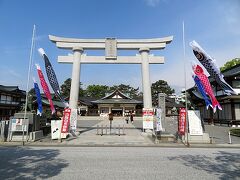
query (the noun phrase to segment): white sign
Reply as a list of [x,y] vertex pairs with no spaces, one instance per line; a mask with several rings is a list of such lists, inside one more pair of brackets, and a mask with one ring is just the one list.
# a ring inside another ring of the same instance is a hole
[[60,137],[60,133],[62,124],[62,120],[51,120],[51,135],[52,139],[59,139]]
[[11,131],[16,131],[17,133],[17,131],[21,132],[23,131],[27,131],[28,129],[29,120],[28,119],[24,119],[26,120],[20,118],[16,118],[15,120],[15,118],[11,120],[12,122],[11,127]]
[[62,122],[62,118],[61,120],[51,120],[51,136],[53,140],[55,139],[66,138],[66,137],[68,133],[61,133]]
[[152,108],[143,108],[143,129],[153,129],[153,123],[154,117],[154,113]]
[[159,108],[157,108],[156,111],[156,119],[157,117],[156,126],[156,131],[163,131],[161,120],[162,110]]
[[188,110],[189,129],[190,135],[203,135],[203,131],[200,117],[200,111],[198,111]]
[[70,130],[73,130],[71,131],[76,132],[77,126],[77,109],[73,109],[71,110],[70,123]]

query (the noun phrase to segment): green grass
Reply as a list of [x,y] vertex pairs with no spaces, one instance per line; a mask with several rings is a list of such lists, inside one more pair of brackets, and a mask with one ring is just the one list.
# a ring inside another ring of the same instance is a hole
[[237,129],[230,129],[230,133],[231,135],[240,137],[240,128],[235,128]]

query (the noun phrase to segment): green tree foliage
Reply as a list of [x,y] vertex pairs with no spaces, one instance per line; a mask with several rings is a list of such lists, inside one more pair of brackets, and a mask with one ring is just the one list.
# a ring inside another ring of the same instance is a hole
[[[141,97],[143,96],[142,92],[139,91],[139,88],[134,88],[129,85],[119,84],[121,85],[115,85],[110,87],[105,85],[89,85],[84,91],[81,87],[81,83],[80,82],[80,86],[79,95],[81,97],[83,96],[88,97],[101,98],[105,96],[108,93],[110,93],[116,90],[117,89],[132,98],[136,98]],[[153,103],[158,97],[158,93],[164,93],[168,95],[169,95],[175,92],[175,90],[170,87],[167,82],[163,80],[160,80],[152,84],[152,91]],[[70,96],[71,78],[66,79],[64,82],[61,86],[61,92],[64,97],[68,97]]]
[[33,102],[36,98],[34,97],[36,96],[35,89],[33,88],[31,88],[28,93],[28,95],[27,102],[28,100],[27,105],[27,110],[32,111],[33,109]]
[[158,95],[160,93],[164,93],[168,95],[172,94],[176,91],[170,87],[166,81],[162,80],[160,80],[156,81],[154,84],[153,82],[151,87],[152,97],[153,105],[157,105]]
[[28,93],[28,95],[35,96],[36,96],[35,89],[33,88],[31,88]]
[[236,65],[240,64],[240,58],[237,58],[233,59],[227,62],[221,67],[220,68],[221,71],[223,71],[231,68],[235,66]]
[[121,85],[115,85],[111,87],[110,86],[110,90],[111,92],[117,89],[124,93],[125,95],[126,93],[129,97],[134,98],[139,97],[141,95],[139,91],[139,88],[134,88],[129,85],[119,84]]
[[[71,78],[68,78],[68,80],[67,78],[61,86],[61,94],[64,96],[62,97],[68,98],[70,96],[71,82]],[[84,91],[81,87],[82,83],[80,81],[79,90],[79,96],[83,96],[84,95]]]
[[65,80],[63,84],[62,84],[60,88],[61,88],[61,94],[65,97],[69,97],[70,95],[71,82],[71,78],[69,78]]
[[85,91],[85,96],[93,97],[97,98],[101,98],[105,96],[105,94],[109,92],[109,87],[105,85],[89,85]]

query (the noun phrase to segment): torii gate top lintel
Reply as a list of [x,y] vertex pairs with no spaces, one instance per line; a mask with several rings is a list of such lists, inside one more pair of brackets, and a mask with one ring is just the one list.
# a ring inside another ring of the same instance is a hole
[[165,45],[168,44],[172,41],[173,37],[173,36],[166,37],[162,38],[144,39],[118,39],[114,38],[96,39],[86,39],[68,38],[58,37],[50,35],[49,34],[49,39],[54,43],[55,43],[58,48],[68,49],[72,49],[74,47],[81,47],[85,50],[91,50],[106,49],[110,46],[120,50],[138,50],[141,48],[149,48],[149,50],[158,50],[163,49],[167,46]]
[[[71,38],[59,37],[51,35],[49,35],[49,39],[53,42],[55,43],[58,42],[75,43],[105,43],[105,39],[85,39]],[[164,43],[169,44],[173,40],[173,36],[167,36],[169,37],[160,38],[142,39],[117,39],[117,42],[120,43]]]

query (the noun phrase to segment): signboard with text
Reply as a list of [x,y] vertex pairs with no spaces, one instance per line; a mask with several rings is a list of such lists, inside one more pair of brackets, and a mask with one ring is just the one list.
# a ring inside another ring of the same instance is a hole
[[180,135],[184,135],[185,134],[186,124],[186,109],[184,108],[180,108],[179,117],[178,128],[178,132]]
[[53,139],[57,139],[61,138],[60,131],[62,123],[62,120],[51,120],[51,138]]
[[17,132],[28,131],[29,120],[27,119],[23,120],[25,119],[19,118],[13,118],[15,119],[11,119],[11,131]]
[[188,114],[189,126],[189,131],[190,135],[203,135],[203,131],[200,117],[200,111],[198,111],[188,110]]
[[159,108],[157,108],[156,111],[156,119],[157,117],[156,124],[156,131],[163,131],[161,119],[162,114],[162,110]]
[[64,110],[63,118],[62,123],[61,133],[67,133],[69,130],[70,120],[71,114],[71,110],[72,109],[68,108]]
[[71,112],[70,123],[70,127],[73,132],[76,132],[77,126],[77,109],[72,109]]
[[153,129],[153,125],[154,113],[153,108],[143,108],[143,129]]

